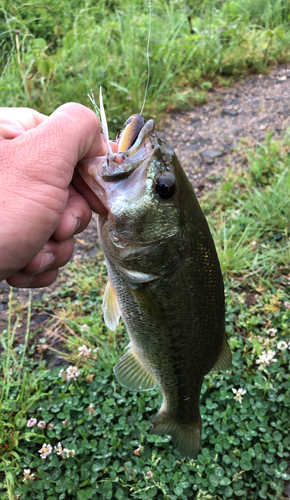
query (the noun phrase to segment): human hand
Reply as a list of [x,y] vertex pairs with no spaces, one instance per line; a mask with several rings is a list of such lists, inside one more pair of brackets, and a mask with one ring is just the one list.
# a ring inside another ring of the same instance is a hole
[[91,220],[91,208],[96,212],[105,213],[106,209],[90,190],[79,176],[75,175],[73,188],[71,183],[78,160],[95,156],[103,156],[106,152],[106,147],[100,131],[100,123],[95,114],[87,108],[78,104],[70,103],[60,107],[49,117],[27,108],[0,108],[0,188],[1,192],[0,261],[0,280],[6,279],[10,285],[20,287],[38,287],[50,285],[57,277],[58,269],[69,261],[73,252],[73,240],[72,235],[82,231]]

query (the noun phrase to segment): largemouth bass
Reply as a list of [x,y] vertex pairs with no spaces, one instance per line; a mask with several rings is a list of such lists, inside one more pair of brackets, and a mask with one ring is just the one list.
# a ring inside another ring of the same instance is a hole
[[108,271],[108,280],[103,303],[104,320],[110,329],[114,330],[122,317],[131,341],[126,352],[114,368],[115,375],[122,385],[133,390],[151,390],[157,383],[163,396],[162,407],[152,419],[150,433],[171,435],[175,445],[183,456],[195,458],[199,452],[201,436],[201,418],[199,410],[199,397],[204,376],[211,370],[227,369],[231,364],[231,354],[225,335],[225,313],[223,280],[217,255],[207,222],[202,212],[192,187],[173,150],[155,134],[153,120],[146,121],[139,115],[134,115],[127,120],[119,140],[117,153],[110,152],[106,157],[83,160],[79,168],[82,176],[107,209],[107,216],[98,216],[98,235],[104,253]]

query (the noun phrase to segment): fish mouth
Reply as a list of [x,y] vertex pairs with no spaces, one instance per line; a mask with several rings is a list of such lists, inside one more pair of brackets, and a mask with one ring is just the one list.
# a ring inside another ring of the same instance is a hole
[[155,124],[153,120],[147,121],[138,133],[136,139],[135,136],[132,145],[128,144],[131,147],[123,152],[122,147],[123,140],[118,146],[118,153],[107,155],[107,162],[104,162],[101,173],[102,178],[107,182],[115,182],[123,179],[128,176],[137,168],[138,168],[143,161],[152,156],[153,149],[155,149],[155,146],[150,139],[154,132]]
[[[118,142],[118,153],[109,153],[105,156],[81,160],[78,164],[78,171],[86,183],[98,198],[106,210],[110,211],[109,202],[110,196],[114,196],[114,185],[129,176],[142,165],[147,165],[155,150],[159,146],[157,137],[155,133],[155,122],[151,119],[147,121],[140,115],[134,115],[125,122],[125,126]],[[127,147],[128,149],[122,150]]]

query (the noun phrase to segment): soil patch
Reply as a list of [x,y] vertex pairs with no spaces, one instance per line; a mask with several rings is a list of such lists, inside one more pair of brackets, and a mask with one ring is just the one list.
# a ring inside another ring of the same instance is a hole
[[245,160],[240,148],[236,151],[236,146],[242,138],[246,144],[256,144],[262,142],[270,132],[278,136],[283,134],[290,125],[290,66],[282,65],[267,75],[256,75],[236,84],[228,90],[215,88],[209,96],[208,103],[185,112],[170,115],[163,125],[163,130],[158,133],[174,150],[194,187],[198,196],[205,189],[211,189],[216,181],[222,178],[224,170],[228,167],[236,168],[242,164]]

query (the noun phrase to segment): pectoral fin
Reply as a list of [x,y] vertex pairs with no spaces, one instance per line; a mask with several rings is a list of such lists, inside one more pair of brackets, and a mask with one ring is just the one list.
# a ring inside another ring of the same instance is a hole
[[231,367],[232,361],[232,356],[226,337],[224,337],[224,339],[221,352],[217,361],[212,369],[213,371],[217,371],[223,369],[227,369]]
[[103,306],[104,320],[107,326],[110,330],[114,331],[118,324],[121,316],[121,312],[120,310],[118,301],[114,290],[109,280],[106,286],[103,301]]
[[122,385],[132,390],[136,390],[145,391],[153,389],[155,387],[156,383],[155,377],[152,374],[143,363],[135,351],[134,351],[130,345],[128,350],[125,354],[114,367],[114,372],[117,379]]

